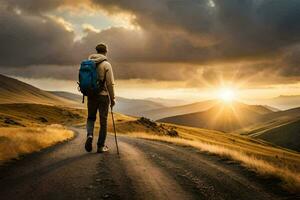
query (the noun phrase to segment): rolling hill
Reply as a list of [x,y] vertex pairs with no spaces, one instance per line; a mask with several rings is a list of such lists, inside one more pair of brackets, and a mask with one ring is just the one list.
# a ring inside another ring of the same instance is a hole
[[12,104],[0,104],[0,127],[30,127],[39,125],[62,124],[73,124],[80,123],[85,121],[86,117],[85,111],[81,109],[72,108],[60,106],[48,105],[39,104],[21,103],[14,103]]
[[295,108],[289,110],[270,113],[263,115],[260,117],[258,122],[257,123],[239,130],[235,132],[240,134],[253,136],[261,134],[261,133],[284,125],[294,121],[299,118],[300,118],[300,108]]
[[[144,112],[149,110],[156,109],[164,108],[163,104],[158,103],[148,100],[133,99],[129,99],[121,97],[116,97],[117,102],[114,108],[114,111],[124,114],[134,116],[142,116]],[[74,101],[84,106],[84,104],[81,104],[82,100],[82,95],[67,92],[61,91],[50,91],[48,92],[52,94],[59,97],[70,100],[70,101]]]
[[37,88],[33,86],[17,80],[18,79],[11,78],[0,74],[0,104],[15,103],[34,103],[41,104],[62,105],[73,105],[75,102],[60,97],[50,93]]
[[294,119],[295,117],[299,117],[300,115],[300,107],[297,108],[290,109],[288,110],[282,111],[271,113],[265,114],[267,115],[263,116],[263,119],[261,120],[268,121],[266,120],[282,119]]
[[300,108],[295,108],[289,110],[271,113],[261,116],[258,122],[252,125],[239,130],[234,132],[236,133],[262,139],[280,146],[298,151],[300,151]]
[[263,105],[264,107],[274,112],[278,112],[281,111],[281,110],[275,107],[274,107],[267,105]]
[[164,107],[166,107],[161,104],[151,101],[147,100],[133,99],[129,99],[121,97],[116,97],[116,101],[117,101],[116,105],[114,108],[115,111],[124,114],[134,116],[143,116],[143,113],[149,110],[164,108]]
[[76,101],[74,102],[81,103],[82,101],[82,95],[77,94],[69,92],[61,91],[46,91],[54,95],[62,98],[67,99],[71,101]]
[[257,132],[256,134],[250,135],[250,136],[264,140],[280,146],[300,152],[300,118],[298,119],[279,126],[273,128],[265,131]]
[[181,125],[188,126],[203,128],[215,130],[226,132],[230,132],[252,124],[257,123],[261,119],[263,115],[272,113],[274,112],[263,106],[253,105],[248,105],[236,102],[229,104],[225,104],[216,100],[213,106],[209,109],[204,111],[170,117],[159,120],[159,121],[164,122],[177,124]]
[[168,117],[186,114],[197,112],[199,112],[207,110],[212,107],[216,102],[217,101],[209,100],[211,101],[206,101],[189,104],[185,105],[170,107],[161,108],[147,111],[143,113],[143,117],[144,116],[153,120],[157,120],[162,119]]

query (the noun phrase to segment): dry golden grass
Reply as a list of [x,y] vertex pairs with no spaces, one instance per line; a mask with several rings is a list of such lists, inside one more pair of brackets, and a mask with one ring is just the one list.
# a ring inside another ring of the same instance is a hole
[[[234,144],[231,144],[231,147],[227,144],[222,145],[211,142],[206,141],[202,141],[196,138],[192,139],[180,138],[166,136],[152,135],[147,134],[143,133],[133,133],[129,136],[135,137],[154,140],[168,142],[184,146],[191,146],[205,152],[207,152],[222,156],[241,162],[241,164],[255,171],[260,174],[265,175],[276,177],[282,180],[284,184],[283,186],[290,191],[294,192],[298,192],[300,189],[300,175],[299,170],[300,158],[299,154],[292,155],[294,156],[293,162],[284,160],[278,158],[277,162],[269,161],[272,159],[265,159],[268,157],[262,157],[254,151],[249,150],[245,151],[239,148],[236,148]],[[289,152],[285,152],[281,149],[282,153],[289,154]],[[269,157],[273,157],[275,155],[269,155]]]
[[0,128],[0,161],[5,161],[10,159],[19,157],[21,155],[31,153],[37,151],[73,137],[74,133],[60,125],[48,125],[50,126],[45,126],[25,128]]
[[[185,146],[191,146],[204,151],[229,158],[240,162],[245,166],[252,170],[254,170],[258,173],[264,175],[277,177],[283,181],[283,186],[289,190],[294,192],[300,190],[300,154],[296,152],[279,147],[261,140],[251,138],[251,137],[219,132],[211,130],[181,126],[170,124],[164,124],[165,127],[176,130],[179,134],[179,137],[173,137],[163,136],[148,128],[136,122],[136,118],[129,117],[120,114],[116,114],[116,126],[118,134],[126,134],[130,136],[154,140],[163,141]],[[111,120],[109,118],[109,130],[112,131]]]
[[[43,125],[58,124],[62,124],[66,125],[75,124],[79,123],[85,120],[86,112],[85,110],[71,108],[59,106],[55,106],[36,104],[0,104],[0,127],[15,127],[15,125],[5,123],[5,119],[10,119],[17,122],[23,126],[29,127],[38,125],[43,124]],[[41,118],[48,120],[42,123]]]

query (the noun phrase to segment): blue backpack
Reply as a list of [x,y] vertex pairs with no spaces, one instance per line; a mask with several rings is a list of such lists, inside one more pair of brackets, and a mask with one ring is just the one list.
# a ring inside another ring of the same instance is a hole
[[85,60],[81,62],[81,65],[79,71],[79,75],[78,90],[83,94],[83,98],[82,103],[84,103],[84,97],[87,96],[89,97],[98,95],[105,87],[106,74],[107,70],[104,75],[104,79],[101,81],[98,74],[97,70],[97,66],[99,65],[106,60],[104,60],[97,64],[94,61],[90,60]]

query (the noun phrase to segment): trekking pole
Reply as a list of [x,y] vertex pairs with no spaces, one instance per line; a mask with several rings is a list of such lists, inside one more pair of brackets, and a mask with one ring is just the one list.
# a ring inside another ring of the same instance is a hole
[[119,155],[119,151],[117,139],[116,131],[114,119],[113,110],[111,106],[111,113],[113,125],[115,140],[117,150],[117,154]]

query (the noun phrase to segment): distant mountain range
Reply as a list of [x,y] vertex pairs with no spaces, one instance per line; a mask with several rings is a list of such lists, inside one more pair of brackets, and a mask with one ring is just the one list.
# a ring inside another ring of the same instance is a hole
[[150,110],[143,113],[142,112],[143,116],[144,116],[153,120],[157,120],[168,117],[180,115],[187,114],[191,113],[204,111],[212,107],[213,107],[216,102],[217,101],[209,100],[211,101],[206,101],[194,103],[178,106],[171,107],[167,107],[156,109]]
[[[17,103],[33,103],[37,104],[58,105],[66,105],[74,107],[86,108],[86,105],[81,103],[82,101],[82,95],[67,92],[59,91],[45,91],[23,82],[13,78],[2,75],[0,75],[0,104]],[[136,116],[141,116],[143,112],[154,109],[164,108],[164,106],[158,103],[147,100],[129,99],[117,97],[117,104],[114,109],[118,112],[129,115]]]
[[159,103],[154,102],[149,100],[131,99],[130,99],[119,97],[116,98],[117,103],[114,109],[115,109],[116,112],[119,112],[127,115],[136,116],[142,116],[144,112],[149,111],[147,110],[160,109],[165,107],[165,106]]
[[180,125],[211,129],[226,132],[230,132],[241,128],[254,123],[258,121],[262,115],[272,113],[273,111],[263,106],[253,105],[249,105],[237,102],[229,104],[219,101],[214,101],[209,103],[210,105],[203,111],[180,115],[164,118],[158,121],[162,122],[173,123]]
[[159,98],[149,98],[145,99],[147,100],[158,103],[166,107],[170,107],[179,106],[186,105],[192,103],[192,101],[184,100],[173,99]]
[[[131,99],[124,98],[120,97],[116,97],[117,104],[114,108],[114,111],[124,114],[132,116],[142,116],[142,112],[143,113],[149,110],[156,109],[164,108],[164,106],[158,103],[147,100]],[[82,95],[75,94],[67,92],[57,91],[49,91],[49,92],[62,98],[63,98],[70,100],[78,102],[76,103],[81,103],[82,101]],[[86,99],[87,101],[87,97],[85,97]]]
[[270,99],[262,100],[258,101],[262,104],[268,105],[271,106],[278,108],[282,110],[285,110],[293,108],[300,107],[300,95],[283,95]]

